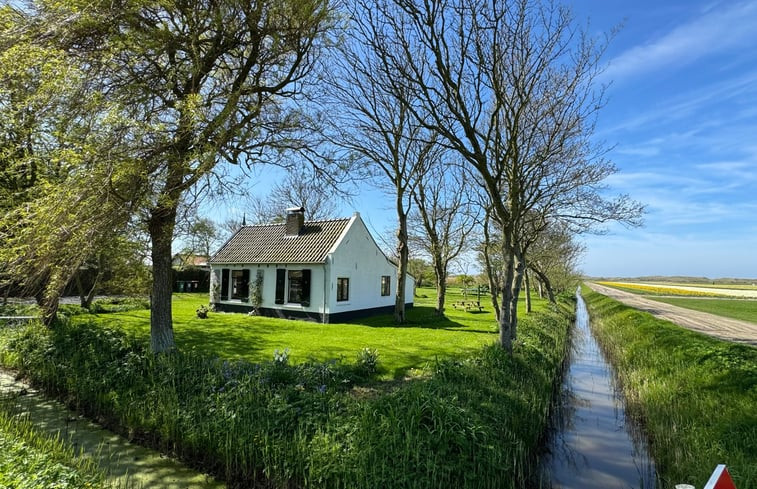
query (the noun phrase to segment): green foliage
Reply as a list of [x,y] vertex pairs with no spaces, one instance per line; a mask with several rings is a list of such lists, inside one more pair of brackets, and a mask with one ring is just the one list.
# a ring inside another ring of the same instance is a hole
[[110,298],[99,299],[93,302],[90,308],[90,312],[94,314],[108,313],[125,312],[143,310],[149,310],[150,304],[149,300],[147,298],[137,297],[114,297]]
[[757,487],[757,348],[721,341],[680,327],[623,305],[584,287],[582,291],[590,311],[595,333],[617,369],[628,403],[628,411],[639,418],[650,439],[652,455],[658,472],[667,488],[679,483],[703,484],[717,464],[726,463],[737,487]]
[[[336,360],[291,362],[288,350],[278,351],[274,360],[251,363],[207,356],[205,348],[185,349],[169,356],[149,354],[145,340],[81,320],[63,322],[51,330],[35,327],[0,332],[0,361],[17,368],[50,393],[56,393],[81,411],[142,442],[172,452],[183,459],[226,480],[230,486],[378,488],[382,487],[481,487],[520,488],[533,473],[536,448],[547,421],[549,407],[565,349],[569,316],[555,310],[525,319],[512,358],[496,346],[479,347],[464,357],[441,359],[416,380],[362,385],[363,368]],[[430,329],[441,339],[444,329]],[[303,328],[309,323],[293,322]]]
[[[173,295],[173,322],[179,348],[184,350],[199,349],[220,357],[260,362],[269,360],[274,349],[289,348],[291,362],[298,363],[314,358],[323,361],[341,357],[353,359],[364,346],[381,351],[381,378],[403,378],[409,370],[434,363],[436,358],[459,357],[471,354],[481,346],[496,340],[496,324],[491,307],[486,306],[482,314],[472,314],[463,310],[450,309],[443,319],[434,315],[435,293],[433,288],[419,289],[419,293],[428,297],[416,300],[416,305],[407,312],[407,327],[397,326],[390,315],[374,316],[350,323],[323,324],[241,314],[225,313],[211,314],[205,321],[196,318],[197,304],[208,299],[208,295],[183,293]],[[123,314],[119,313],[97,316],[94,320],[109,327],[120,328],[146,339],[150,331],[149,310],[134,310]],[[463,300],[458,291],[451,291],[449,300]],[[547,301],[535,301],[535,309],[543,308]],[[525,306],[520,311],[525,314]]]
[[377,349],[367,347],[358,351],[356,362],[356,365],[358,369],[366,374],[366,376],[371,376],[377,372],[379,368],[379,353]]

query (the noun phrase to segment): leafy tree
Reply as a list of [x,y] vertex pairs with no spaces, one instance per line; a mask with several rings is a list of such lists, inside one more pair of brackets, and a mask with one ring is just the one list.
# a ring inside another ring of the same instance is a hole
[[[65,184],[65,190],[55,187],[56,198],[72,211],[79,195],[91,194],[91,219],[72,230],[62,212],[56,225],[65,231],[43,241],[45,248],[62,247],[74,249],[84,240],[97,244],[97,237],[124,228],[124,213],[143,217],[150,238],[153,279],[151,298],[151,347],[155,353],[174,349],[171,309],[171,250],[178,208],[186,192],[211,175],[220,162],[253,164],[265,160],[270,151],[297,147],[302,118],[289,102],[302,92],[331,22],[329,3],[319,0],[186,2],[180,1],[70,2],[64,3],[42,0],[26,5],[21,25],[31,33],[20,46],[23,52],[42,44],[65,53],[65,61],[83,72],[82,85],[102,105],[82,112],[116,138],[108,145],[92,146],[90,158],[68,159],[65,164],[82,170]],[[33,223],[47,218],[47,207],[39,207],[39,214],[26,216]],[[71,270],[54,263],[56,275],[70,275]],[[82,216],[71,211],[70,220],[82,223]],[[37,256],[25,256],[25,261],[39,261]]]
[[416,279],[416,287],[423,287],[427,279],[434,275],[433,268],[424,258],[410,258],[408,261],[408,272]]

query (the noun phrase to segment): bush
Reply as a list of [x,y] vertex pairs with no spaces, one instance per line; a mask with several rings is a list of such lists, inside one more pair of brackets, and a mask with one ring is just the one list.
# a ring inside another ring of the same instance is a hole
[[358,372],[362,373],[367,377],[373,375],[378,372],[379,362],[379,355],[378,350],[369,348],[366,347],[360,350],[357,355],[356,367]]
[[101,313],[122,312],[134,310],[146,309],[150,309],[150,302],[147,298],[131,297],[116,297],[112,298],[100,299],[93,301],[90,308],[90,312],[95,313]]

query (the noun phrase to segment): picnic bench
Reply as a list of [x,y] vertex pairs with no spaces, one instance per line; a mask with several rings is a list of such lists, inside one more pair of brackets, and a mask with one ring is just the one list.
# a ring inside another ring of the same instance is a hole
[[454,301],[453,304],[453,308],[457,309],[460,308],[470,312],[477,309],[481,313],[483,309],[479,301]]

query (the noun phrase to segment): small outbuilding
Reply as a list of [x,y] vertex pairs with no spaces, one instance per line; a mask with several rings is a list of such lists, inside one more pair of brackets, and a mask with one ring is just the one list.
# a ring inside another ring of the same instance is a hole
[[[304,208],[287,209],[286,222],[279,224],[243,226],[230,238],[210,260],[211,273],[210,302],[218,311],[239,312],[255,312],[261,315],[295,319],[309,319],[324,323],[335,322],[393,311],[396,291],[397,267],[379,248],[357,212],[350,218],[304,222]],[[415,279],[408,274],[405,286],[405,307],[413,307]]]

